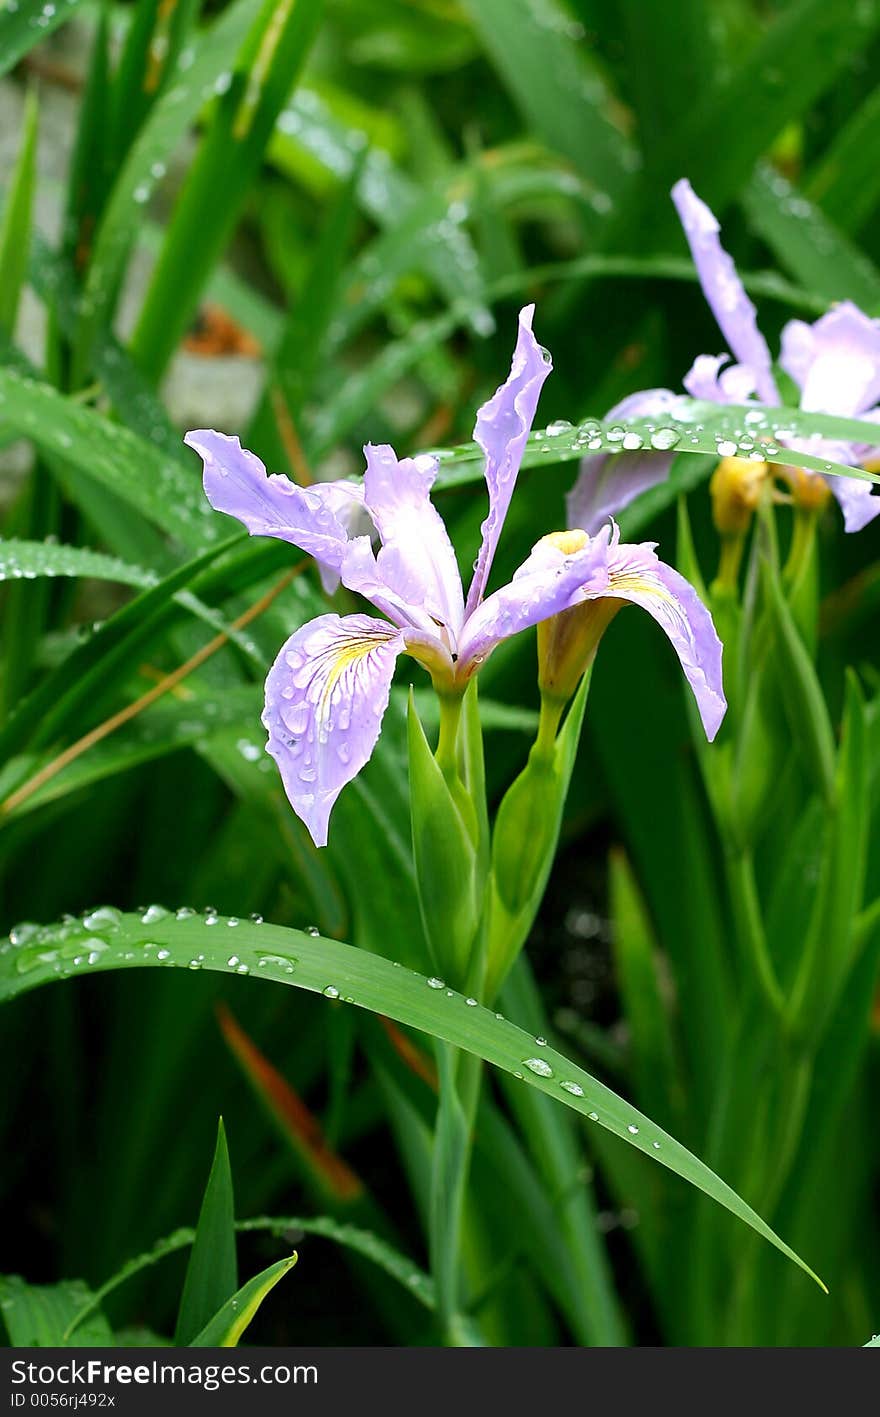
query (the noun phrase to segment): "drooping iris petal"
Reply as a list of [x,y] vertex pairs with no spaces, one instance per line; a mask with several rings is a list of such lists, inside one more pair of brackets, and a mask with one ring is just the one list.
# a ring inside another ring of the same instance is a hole
[[[862,529],[880,514],[880,498],[873,483],[852,477],[830,476],[826,479],[844,515],[844,524],[846,532],[854,532]],[[843,461],[850,461],[852,454],[843,456]]]
[[363,500],[362,490],[355,484],[319,483],[307,488],[300,487],[281,474],[268,475],[261,460],[241,446],[239,439],[210,430],[192,430],[185,435],[184,441],[201,456],[204,468],[203,482],[206,495],[213,508],[238,518],[252,535],[271,536],[294,544],[331,571],[339,572],[349,539],[343,508]]
[[[580,462],[578,478],[566,498],[567,526],[580,529],[592,536],[613,516],[642,492],[665,480],[675,453],[645,450],[637,453],[597,454],[585,456]],[[682,401],[681,397],[666,389],[653,389],[629,395],[609,411],[604,421],[608,423],[617,419],[671,415]]]
[[695,398],[722,404],[745,402],[755,391],[755,378],[751,367],[741,364],[730,364],[728,355],[711,356],[699,355],[683,380],[684,387]]
[[473,436],[485,455],[485,473],[489,497],[489,513],[482,525],[482,541],[468,595],[466,612],[469,616],[482,599],[502,527],[514,488],[526,442],[535,414],[542,385],[552,368],[550,357],[538,344],[532,333],[533,304],[520,311],[518,337],[508,378],[479,410]]
[[769,349],[757,326],[756,312],[743,287],[731,258],[721,245],[719,237],[720,227],[709,207],[696,195],[687,179],[682,179],[672,188],[672,196],[686,235],[704,294],[729,347],[738,362],[749,367],[753,374],[756,391],[763,402],[775,405],[780,402],[772,372]]
[[329,614],[316,618],[295,632],[284,644],[266,679],[263,723],[268,733],[267,751],[276,759],[290,804],[304,822],[317,846],[326,845],[329,815],[342,788],[353,779],[369,759],[378,738],[398,654],[405,648],[404,634],[387,623],[365,615],[340,616]]
[[[675,650],[694,695],[708,741],[714,739],[726,710],[722,676],[722,647],[709,612],[689,582],[675,570],[660,561],[650,543],[624,545],[612,543],[607,562],[608,584],[597,595],[628,601],[645,609],[665,631]],[[586,589],[584,599],[598,597]]]
[[609,529],[605,528],[597,537],[583,539],[586,543],[568,552],[549,545],[546,538],[539,542],[508,584],[486,598],[465,623],[459,647],[459,666],[465,671],[469,665],[480,664],[499,642],[567,608],[587,585],[597,592],[607,583],[606,565]]
[[367,445],[364,450],[367,463],[363,489],[365,504],[384,544],[376,558],[379,573],[389,588],[411,605],[422,605],[427,612],[456,635],[461,627],[464,607],[461,579],[454,551],[443,521],[430,499],[430,491],[438,471],[438,460],[427,455],[399,460],[389,445]]
[[850,302],[842,302],[811,325],[801,321],[790,321],[782,332],[780,364],[801,388],[800,406],[806,411],[856,417],[867,411],[880,399],[880,322],[869,318]]

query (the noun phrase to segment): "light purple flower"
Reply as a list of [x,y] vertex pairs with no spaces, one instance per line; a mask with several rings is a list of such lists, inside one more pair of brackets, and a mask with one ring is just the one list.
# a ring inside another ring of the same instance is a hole
[[[744,290],[731,258],[721,245],[719,224],[710,209],[696,195],[685,178],[673,187],[672,196],[690,246],[703,291],[731,353],[698,356],[682,383],[692,397],[711,402],[742,404],[754,398],[773,407],[781,404],[768,347],[758,327],[755,308]],[[796,319],[782,331],[780,365],[799,388],[802,410],[848,416],[880,422],[880,322],[869,318],[850,302],[843,302],[811,325]],[[611,516],[641,491],[666,479],[670,457],[640,452],[628,468],[621,454],[615,461],[604,455],[583,459],[578,480],[569,498],[569,515],[590,510],[599,487],[603,513]],[[870,481],[831,475],[825,479],[843,510],[846,531],[858,531],[880,513],[880,497],[873,495]],[[794,452],[808,452],[854,465],[878,454],[871,445],[789,436],[783,443]],[[675,411],[675,395],[667,390],[653,390],[629,396],[608,417],[658,416]],[[800,478],[822,478],[822,474],[800,474]]]
[[[690,587],[656,559],[650,547],[619,547],[616,530],[579,538],[571,553],[540,542],[508,585],[486,596],[487,581],[540,392],[552,364],[532,335],[532,305],[520,312],[518,338],[509,377],[478,413],[475,436],[484,452],[490,507],[467,603],[451,541],[429,495],[439,467],[432,455],[399,459],[387,445],[365,447],[366,469],[362,484],[319,483],[303,489],[280,475],[267,475],[263,464],[234,438],[209,430],[192,431],[184,440],[203,457],[205,492],[213,507],[237,517],[252,534],[280,537],[316,558],[324,573],[368,599],[384,616],[323,614],[288,638],[268,674],[263,719],[289,800],[319,846],[326,843],[329,815],[340,791],[367,762],[378,738],[398,655],[406,651],[429,671],[438,690],[459,694],[498,642],[586,599],[607,595],[643,604],[668,631],[697,696],[709,735],[716,731],[722,709],[719,648],[709,618]],[[380,542],[376,552],[369,534],[352,535],[351,511],[368,514]]]

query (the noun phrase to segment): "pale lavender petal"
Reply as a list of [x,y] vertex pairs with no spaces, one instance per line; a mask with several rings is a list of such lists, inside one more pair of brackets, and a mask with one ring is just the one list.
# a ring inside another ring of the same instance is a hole
[[388,587],[407,604],[420,606],[456,636],[462,624],[464,605],[461,579],[454,551],[443,521],[430,499],[430,491],[438,471],[438,460],[428,455],[399,460],[389,445],[367,445],[364,450],[367,466],[364,481],[365,503],[383,543],[377,558],[378,571]]
[[317,846],[326,845],[329,815],[342,788],[355,777],[373,753],[387,705],[397,657],[405,647],[405,635],[387,623],[362,614],[341,618],[332,613],[314,619],[295,632],[283,646],[266,679],[263,723],[268,733],[267,750],[277,762],[287,795],[297,815],[303,820]]
[[[369,517],[364,504],[364,491],[362,483],[355,483],[346,479],[319,484],[327,506],[334,512],[351,540],[359,535],[369,535],[372,530]],[[338,587],[340,579],[338,572],[319,560],[317,563],[322,587],[327,595],[332,595]]]
[[[585,456],[581,461],[577,480],[566,497],[567,527],[582,529],[592,536],[613,516],[642,492],[666,479],[675,452],[642,451],[638,453],[598,454]],[[665,389],[653,389],[630,394],[609,411],[604,420],[606,424],[618,419],[673,415],[682,401],[681,396]]]
[[344,586],[369,600],[401,628],[416,627],[428,635],[436,638],[437,626],[430,612],[417,602],[411,602],[388,585],[369,536],[358,536],[349,542],[340,566],[339,574]]
[[213,508],[238,518],[252,535],[274,537],[292,543],[338,574],[348,543],[348,531],[340,512],[343,496],[356,500],[359,492],[341,494],[337,483],[320,483],[307,488],[300,487],[281,474],[267,475],[265,466],[255,455],[242,447],[238,438],[207,430],[192,430],[185,435],[184,442],[200,454],[204,468],[204,491]]
[[746,402],[755,391],[754,373],[750,367],[740,364],[730,364],[728,355],[711,356],[703,355],[697,357],[683,381],[684,386],[692,397],[720,404],[737,404]]
[[481,663],[499,642],[565,609],[583,597],[584,588],[597,595],[608,582],[606,567],[610,529],[606,527],[599,535],[586,539],[583,548],[568,554],[557,547],[551,538],[543,538],[515,574],[511,582],[485,599],[465,623],[459,649],[459,670],[466,673],[469,666]]
[[801,389],[800,406],[806,411],[823,412],[844,416],[858,416],[875,404],[880,396],[880,322],[867,317],[848,300],[837,306],[811,325],[801,321],[790,321],[782,332],[780,364]]
[[485,473],[489,497],[489,513],[482,525],[482,542],[468,595],[466,612],[469,616],[482,599],[502,527],[514,488],[526,442],[535,414],[542,385],[553,367],[549,356],[532,335],[533,304],[520,311],[518,336],[508,379],[479,410],[473,435],[485,455]]
[[880,495],[877,495],[875,484],[864,480],[851,477],[829,476],[826,480],[840,506],[844,516],[844,524],[846,532],[855,532],[861,530],[880,514]]
[[[621,599],[641,606],[659,623],[671,641],[694,695],[707,738],[713,741],[726,711],[722,674],[722,646],[715,631],[711,615],[689,582],[676,571],[660,561],[650,543],[612,546],[608,559],[608,585],[598,593],[598,597]],[[584,598],[598,598],[596,593],[586,591]]]
[[686,179],[682,179],[672,188],[672,196],[691,250],[703,292],[730,349],[739,363],[748,366],[752,372],[758,396],[764,403],[778,405],[779,397],[772,373],[769,349],[757,326],[756,311],[741,283],[731,258],[721,245],[719,237],[720,227],[711,210],[695,193]]

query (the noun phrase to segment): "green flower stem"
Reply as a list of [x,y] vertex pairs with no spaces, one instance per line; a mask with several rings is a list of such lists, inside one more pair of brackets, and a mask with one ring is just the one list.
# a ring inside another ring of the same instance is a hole
[[438,693],[440,712],[439,738],[435,756],[444,776],[451,785],[460,781],[458,762],[457,741],[462,709],[462,695]]
[[472,1341],[471,1329],[461,1322],[462,1233],[467,1183],[473,1147],[475,1121],[482,1079],[482,1060],[447,1044],[438,1044],[437,1054],[440,1097],[434,1143],[430,1220],[430,1258],[437,1299],[437,1315],[442,1341],[448,1346],[461,1346]]
[[808,565],[814,545],[818,518],[817,509],[797,506],[794,510],[792,538],[784,571],[784,578],[788,584],[796,583],[804,569]]
[[745,535],[740,532],[722,534],[717,575],[712,587],[736,593],[738,589],[739,574],[745,543]]
[[768,951],[765,932],[758,899],[751,852],[745,849],[729,852],[727,856],[727,877],[731,896],[736,933],[747,967],[771,1012],[785,1023],[787,1015],[786,1002]]
[[538,731],[529,756],[537,760],[552,763],[555,756],[556,740],[559,724],[565,705],[565,701],[542,694],[539,720]]

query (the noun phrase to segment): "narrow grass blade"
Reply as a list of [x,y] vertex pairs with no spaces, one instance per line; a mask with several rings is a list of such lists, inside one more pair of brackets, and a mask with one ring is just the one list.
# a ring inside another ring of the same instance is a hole
[[234,1224],[234,1205],[232,1177],[224,1124],[220,1119],[215,1152],[205,1191],[185,1278],[175,1330],[175,1344],[184,1345],[197,1341],[196,1337],[235,1294],[238,1282]]
[[22,288],[26,278],[30,238],[36,159],[38,108],[36,93],[32,90],[27,97],[24,113],[22,139],[14,169],[6,189],[0,224],[0,335],[11,337],[15,329],[17,311]]
[[192,1340],[189,1346],[214,1347],[236,1347],[240,1339],[255,1316],[262,1302],[283,1276],[293,1268],[297,1261],[295,1252],[290,1258],[277,1262],[246,1283],[210,1320]]
[[144,588],[155,584],[157,579],[154,573],[128,563],[119,558],[80,547],[10,538],[0,540],[0,581],[54,577],[88,578],[105,580]]
[[57,5],[47,5],[44,0],[17,0],[16,6],[6,5],[0,13],[0,75],[7,73],[33,48],[73,15],[82,0],[58,0]]

